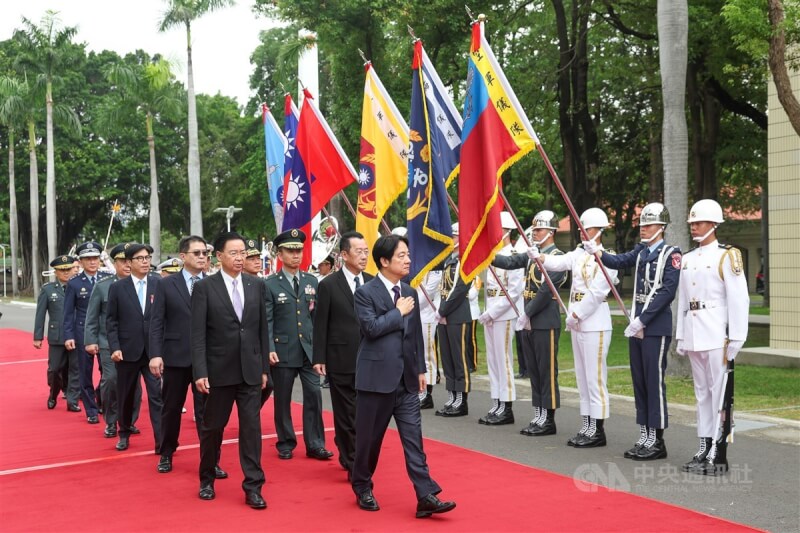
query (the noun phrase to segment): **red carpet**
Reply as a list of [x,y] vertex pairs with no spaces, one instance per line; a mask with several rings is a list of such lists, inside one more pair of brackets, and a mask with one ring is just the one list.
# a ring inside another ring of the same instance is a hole
[[[237,443],[224,444],[221,464],[232,476],[216,483],[217,499],[209,503],[198,499],[196,435],[190,412],[185,415],[181,441],[184,448],[174,456],[175,469],[169,475],[157,474],[152,436],[144,404],[139,424],[143,434],[132,437],[130,449],[123,453],[114,451],[115,439],[102,439],[102,424],[89,426],[83,413],[67,413],[63,399],[54,411],[46,410],[46,352],[32,349],[30,333],[0,329],[0,429],[0,519],[3,531],[254,531],[531,531],[532,502],[538,502],[544,512],[537,513],[537,531],[586,531],[586,520],[591,520],[593,531],[751,530],[740,525],[626,493],[598,488],[592,491],[579,490],[572,479],[436,441],[424,442],[433,476],[445,489],[441,496],[459,503],[453,512],[422,521],[414,518],[415,495],[406,475],[399,440],[393,431],[387,437],[375,481],[375,494],[382,509],[374,514],[358,510],[344,473],[336,461],[322,462],[305,458],[302,443],[292,461],[279,461],[275,453],[271,401],[263,412],[265,486],[263,492],[270,508],[258,513],[243,504]],[[235,415],[225,437],[236,439]],[[301,420],[299,406],[295,406],[294,421]],[[330,412],[325,414],[326,427],[332,427]],[[328,432],[329,447],[333,447],[333,434]]]

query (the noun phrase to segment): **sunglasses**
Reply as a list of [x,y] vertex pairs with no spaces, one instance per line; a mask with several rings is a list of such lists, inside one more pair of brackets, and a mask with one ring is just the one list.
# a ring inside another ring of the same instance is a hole
[[197,257],[201,256],[205,257],[209,255],[209,252],[206,250],[193,250],[195,251],[186,252],[192,254]]

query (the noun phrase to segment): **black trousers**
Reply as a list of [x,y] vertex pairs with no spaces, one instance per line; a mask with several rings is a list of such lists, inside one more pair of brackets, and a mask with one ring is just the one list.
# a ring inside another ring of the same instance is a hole
[[335,433],[335,441],[339,454],[339,461],[348,471],[352,471],[355,455],[355,439],[356,429],[355,425],[356,407],[355,373],[334,373],[328,372],[329,387],[333,412]]
[[234,402],[237,407],[239,423],[239,458],[244,477],[242,487],[245,492],[260,491],[266,479],[261,464],[262,445],[260,412],[261,402],[261,386],[242,383],[237,385],[211,387],[205,402],[205,411],[201,425],[200,438],[200,459],[199,474],[201,485],[209,484],[213,485],[215,478],[215,467],[218,461],[218,451],[221,446],[225,427],[229,420]]
[[556,409],[560,407],[560,392],[558,384],[558,365],[557,361],[558,347],[561,329],[551,329],[541,330],[534,329],[520,331],[523,342],[523,351],[526,362],[526,366],[532,389],[532,406],[548,409]]
[[194,400],[194,412],[197,431],[200,437],[200,428],[204,417],[205,403],[206,398],[196,388],[193,379],[191,367],[181,367],[165,366],[162,375],[162,387],[161,391],[163,404],[161,415],[161,426],[162,432],[160,444],[160,455],[172,456],[179,446],[179,439],[182,416],[182,410],[186,400],[188,388],[191,388]]
[[[99,384],[101,400],[103,405],[103,416],[106,424],[116,426],[119,419],[119,408],[117,398],[117,372],[116,365],[111,359],[110,350],[106,348],[100,348],[99,354],[98,358],[102,365],[103,370]],[[141,383],[137,378],[132,419],[132,424],[136,423],[139,417],[142,395],[142,390]]]
[[355,460],[352,471],[352,486],[355,493],[360,494],[373,488],[372,478],[377,466],[384,436],[390,420],[394,417],[403,448],[407,473],[414,487],[417,499],[441,492],[441,488],[430,476],[426,456],[424,452],[418,394],[408,392],[401,378],[397,389],[390,393],[380,393],[357,390],[356,411],[356,447]]
[[667,363],[667,354],[672,337],[664,336],[645,336],[643,340],[633,337],[629,338],[630,367],[634,391],[637,424],[657,429],[664,429],[668,427],[668,415],[666,395],[665,374]]
[[320,381],[320,377],[313,369],[309,360],[305,357],[303,366],[298,368],[282,367],[276,366],[271,368],[274,390],[274,420],[278,439],[276,445],[278,451],[292,451],[297,445],[297,438],[294,430],[291,413],[291,405],[292,393],[295,377],[299,375],[303,393],[303,438],[307,450],[318,448],[326,446],[322,416],[322,403]]
[[127,361],[123,360],[116,363],[117,373],[117,398],[119,414],[118,420],[120,437],[129,437],[132,423],[137,383],[140,374],[144,379],[148,398],[149,413],[156,449],[161,443],[161,414],[163,406],[161,394],[161,381],[153,376],[149,370],[149,360],[143,353],[137,361]]
[[79,373],[76,349],[71,351],[65,349],[64,345],[48,344],[48,363],[47,378],[50,389],[50,395],[52,399],[57,399],[59,392],[63,390],[66,396],[67,404],[77,405],[80,398]]
[[471,322],[470,323],[437,325],[437,335],[446,384],[446,390],[458,392],[469,392],[471,387],[469,368],[471,355],[467,346],[471,343]]

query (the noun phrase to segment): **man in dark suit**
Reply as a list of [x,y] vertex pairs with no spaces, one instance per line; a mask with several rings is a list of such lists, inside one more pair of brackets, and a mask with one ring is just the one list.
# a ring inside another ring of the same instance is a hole
[[407,238],[396,235],[381,236],[376,242],[372,253],[374,261],[379,267],[378,276],[358,289],[354,295],[356,314],[361,327],[362,337],[356,364],[356,450],[352,476],[352,485],[359,508],[369,511],[376,511],[380,509],[374,497],[372,477],[376,469],[383,439],[390,419],[394,417],[404,451],[407,472],[413,484],[418,501],[416,518],[424,518],[436,513],[448,512],[457,505],[453,502],[441,502],[436,495],[442,491],[439,485],[431,479],[423,447],[419,401],[419,393],[426,390],[424,348],[416,291],[401,280],[409,274],[411,264]]
[[235,401],[239,419],[239,455],[244,477],[243,485],[246,504],[256,509],[265,509],[267,505],[260,492],[265,480],[261,462],[261,392],[267,385],[269,372],[268,347],[269,334],[263,285],[259,279],[241,272],[246,253],[244,238],[237,234],[228,232],[219,236],[214,244],[221,270],[195,284],[191,300],[191,347],[193,376],[197,390],[207,395],[200,433],[200,499],[211,500],[215,498],[214,481],[216,477],[215,470],[224,430]]
[[[182,409],[186,400],[187,390],[191,387],[193,395],[195,419],[198,435],[203,420],[205,397],[196,390],[192,376],[191,333],[191,296],[195,286],[205,275],[204,271],[208,258],[207,242],[201,237],[193,235],[181,239],[179,245],[180,263],[183,267],[179,272],[163,278],[156,288],[153,304],[149,341],[150,355],[149,369],[152,375],[162,380],[162,392],[163,408],[161,414],[162,438],[160,444],[161,455],[157,468],[158,473],[169,473],[172,469],[172,457],[179,445]],[[215,468],[215,479],[221,479],[229,477],[217,464]]]
[[146,244],[130,243],[125,250],[125,257],[130,266],[131,276],[115,282],[109,287],[108,306],[106,326],[111,358],[117,365],[117,396],[119,419],[117,451],[125,451],[129,445],[137,381],[140,375],[144,378],[147,389],[150,419],[154,434],[155,450],[158,455],[161,438],[161,426],[160,419],[162,406],[160,382],[148,378],[148,339],[152,305],[156,287],[161,278],[157,275],[149,274],[153,248]]
[[275,237],[273,242],[284,268],[266,280],[267,314],[271,334],[269,354],[274,388],[274,417],[278,439],[276,444],[279,458],[287,460],[293,458],[293,450],[298,444],[291,417],[291,397],[295,379],[299,374],[303,392],[303,435],[307,456],[321,460],[329,460],[334,454],[325,448],[320,380],[312,365],[313,322],[316,305],[318,283],[315,276],[299,270],[306,236],[301,230],[291,229]]
[[339,451],[339,461],[350,477],[355,454],[355,404],[356,400],[355,379],[356,357],[360,341],[360,328],[355,314],[353,294],[355,290],[373,277],[363,272],[367,265],[369,249],[362,234],[352,231],[342,235],[340,242],[340,255],[343,261],[343,267],[323,279],[319,284],[316,313],[314,319],[313,352],[314,370],[329,379],[331,400],[334,416],[335,442]]

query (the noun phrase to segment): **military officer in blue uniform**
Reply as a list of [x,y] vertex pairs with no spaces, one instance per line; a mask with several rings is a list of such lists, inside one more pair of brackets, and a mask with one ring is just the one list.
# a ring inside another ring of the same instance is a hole
[[[49,315],[47,331],[48,349],[48,362],[47,379],[50,390],[47,403],[48,409],[54,409],[56,405],[59,391],[63,389],[67,397],[68,410],[79,411],[78,402],[79,395],[77,359],[65,349],[62,325],[66,283],[73,274],[74,257],[65,255],[57,258],[50,262],[50,267],[54,269],[57,280],[46,284],[42,287],[37,302],[34,330],[34,348],[41,349],[45,330],[45,316]],[[68,383],[63,383],[63,370],[68,367]]]
[[93,241],[83,243],[77,247],[76,252],[83,272],[69,280],[66,287],[65,296],[63,324],[65,344],[65,348],[70,351],[74,350],[78,361],[80,390],[88,423],[93,424],[99,423],[98,415],[99,411],[96,399],[96,392],[93,382],[93,356],[85,350],[84,336],[86,312],[92,291],[96,283],[109,275],[99,270],[102,248],[100,244]]
[[629,339],[630,367],[633,383],[637,422],[640,432],[639,439],[632,448],[624,452],[624,457],[640,461],[667,458],[667,451],[663,437],[664,430],[669,425],[664,377],[667,363],[667,355],[672,336],[672,319],[671,304],[676,295],[680,278],[682,254],[680,248],[665,243],[664,232],[670,221],[666,207],[660,203],[649,203],[642,209],[639,223],[641,242],[631,251],[617,255],[606,253],[594,240],[584,243],[585,250],[592,254],[600,251],[602,264],[616,270],[634,267],[634,284],[635,288],[631,322],[624,333]]
[[291,415],[291,397],[295,378],[300,375],[303,393],[303,435],[307,456],[321,460],[329,460],[334,454],[325,448],[325,437],[322,416],[322,401],[319,375],[314,371],[312,366],[313,348],[312,344],[313,320],[317,295],[318,282],[315,276],[299,269],[306,235],[296,228],[280,233],[273,241],[284,268],[265,280],[267,316],[271,336],[269,360],[272,367],[272,378],[274,389],[274,419],[278,438],[276,445],[280,459],[291,459],[297,443]]

